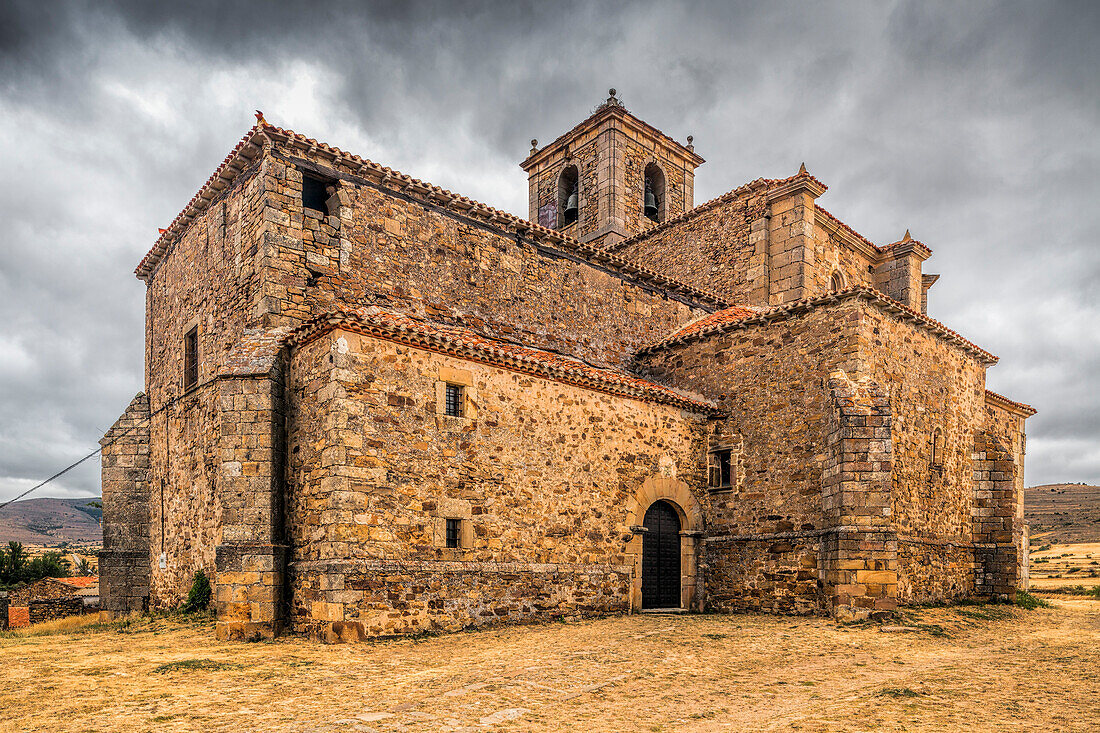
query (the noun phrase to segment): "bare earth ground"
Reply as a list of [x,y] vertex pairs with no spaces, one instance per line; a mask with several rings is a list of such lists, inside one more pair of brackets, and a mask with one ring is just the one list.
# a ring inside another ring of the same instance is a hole
[[916,631],[885,633],[877,626],[842,626],[827,620],[752,615],[632,616],[331,647],[292,637],[269,643],[218,643],[209,624],[157,619],[50,635],[0,637],[0,729],[7,731],[415,731],[482,730],[674,731],[749,730],[855,731],[1000,730],[1019,731],[1100,731],[1100,601],[1060,596],[1054,608],[1027,610],[1003,606],[966,606],[912,610],[903,622]]

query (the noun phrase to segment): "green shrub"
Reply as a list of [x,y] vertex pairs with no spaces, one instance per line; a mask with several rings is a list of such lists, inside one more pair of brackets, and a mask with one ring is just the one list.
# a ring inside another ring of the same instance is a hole
[[194,613],[204,611],[208,608],[211,599],[212,591],[210,583],[203,570],[199,569],[193,576],[193,582],[189,592],[187,602],[179,609],[183,613]]
[[1042,599],[1036,597],[1025,591],[1017,591],[1015,602],[1016,606],[1029,610],[1040,608],[1052,607],[1050,603]]

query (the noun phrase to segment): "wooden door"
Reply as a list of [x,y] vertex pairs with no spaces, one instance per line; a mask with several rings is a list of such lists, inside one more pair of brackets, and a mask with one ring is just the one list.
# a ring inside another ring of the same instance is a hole
[[647,510],[643,523],[647,531],[643,535],[642,572],[642,608],[681,608],[681,576],[680,521],[676,510],[666,501],[657,501]]

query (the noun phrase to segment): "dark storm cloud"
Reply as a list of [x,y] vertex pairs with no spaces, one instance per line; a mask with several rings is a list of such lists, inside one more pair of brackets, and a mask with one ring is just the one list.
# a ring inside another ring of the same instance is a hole
[[[131,276],[135,263],[248,126],[257,107],[272,121],[525,216],[527,186],[517,165],[533,136],[547,142],[582,119],[615,85],[631,110],[679,140],[694,133],[697,150],[711,162],[698,171],[697,203],[759,176],[789,176],[802,161],[831,188],[820,203],[877,242],[895,241],[908,228],[936,251],[925,270],[944,274],[931,294],[931,313],[1003,358],[989,373],[989,386],[1041,409],[1030,422],[1027,481],[1100,480],[1100,335],[1100,251],[1096,246],[1100,108],[1100,6],[1094,3],[733,3],[223,3],[0,3],[0,482],[2,500],[88,451],[142,385],[143,285]],[[99,486],[94,460],[47,493],[94,492]]]

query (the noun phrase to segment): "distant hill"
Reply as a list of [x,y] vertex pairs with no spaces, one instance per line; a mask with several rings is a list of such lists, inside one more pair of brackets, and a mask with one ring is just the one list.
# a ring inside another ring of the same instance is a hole
[[1027,488],[1025,492],[1025,515],[1030,525],[1031,544],[1033,548],[1045,544],[1067,544],[1087,542],[1100,542],[1100,487],[1080,484],[1053,484]]
[[98,497],[74,499],[41,498],[18,501],[0,509],[0,543],[5,545],[12,540],[27,544],[56,545],[66,542],[102,542],[101,520],[102,510],[87,504],[100,501]]

